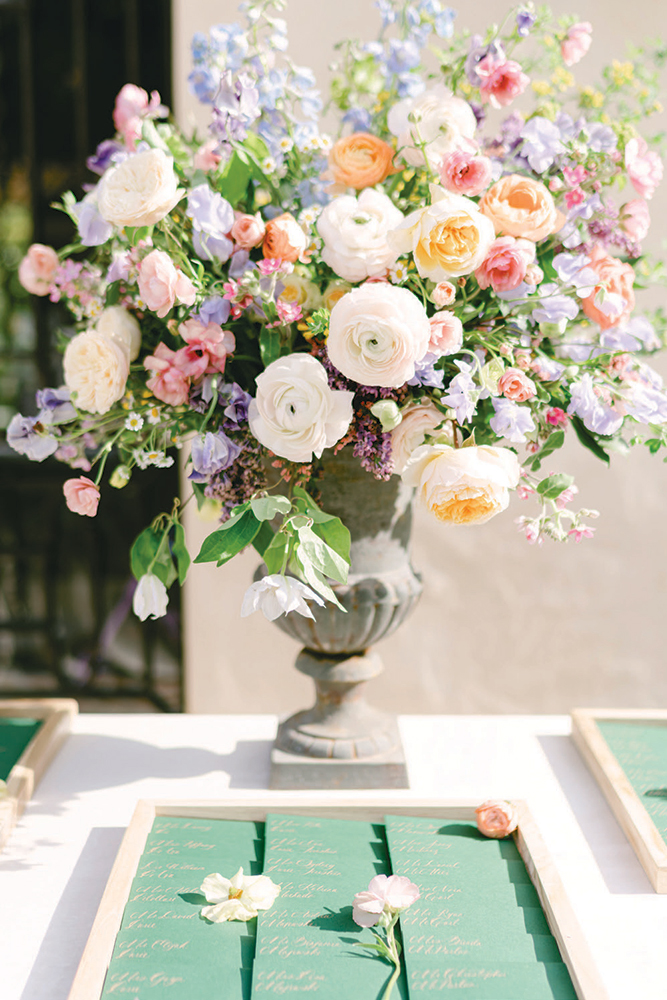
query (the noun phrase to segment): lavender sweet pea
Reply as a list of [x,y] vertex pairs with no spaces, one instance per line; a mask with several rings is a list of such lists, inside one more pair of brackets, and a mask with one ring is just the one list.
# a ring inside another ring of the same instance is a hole
[[71,402],[70,390],[66,387],[58,389],[48,388],[36,391],[36,401],[39,412],[37,417],[38,421],[45,425],[57,425],[76,419],[77,413]]
[[51,434],[46,426],[36,417],[25,417],[20,414],[15,414],[7,428],[6,437],[7,443],[17,452],[24,455],[31,460],[40,462],[56,452],[59,443],[56,437]]
[[195,438],[192,443],[191,454],[193,470],[189,477],[192,482],[205,482],[212,476],[228,468],[235,462],[241,452],[241,447],[231,440],[222,430],[215,433],[208,432]]
[[199,258],[210,261],[216,259],[224,263],[229,259],[234,245],[227,235],[230,231],[234,222],[234,213],[232,207],[218,192],[214,192],[206,182],[192,189],[188,197],[187,214],[193,224],[193,245]]

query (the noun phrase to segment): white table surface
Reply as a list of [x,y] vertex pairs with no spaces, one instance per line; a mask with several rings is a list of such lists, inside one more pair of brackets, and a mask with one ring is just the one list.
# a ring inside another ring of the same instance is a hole
[[[280,799],[282,792],[267,793],[270,745],[277,725],[273,716],[79,715],[72,733],[47,772],[0,857],[0,997],[4,1000],[62,1000],[66,998],[126,825],[139,798],[251,799],[259,793]],[[569,738],[569,719],[561,716],[405,716],[400,721],[412,786],[408,792],[332,792],[330,798],[435,797],[484,799],[494,797],[528,799],[612,1000],[667,1000],[667,897],[655,894],[616,821]]]

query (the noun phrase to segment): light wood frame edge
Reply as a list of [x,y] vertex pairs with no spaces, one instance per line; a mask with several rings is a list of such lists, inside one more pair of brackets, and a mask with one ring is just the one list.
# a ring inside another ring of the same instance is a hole
[[65,698],[27,699],[0,699],[0,717],[43,719],[43,723],[12,768],[7,779],[7,794],[0,802],[0,851],[4,846],[38,783],[70,731],[72,720],[78,712],[78,703],[73,699]]
[[[140,800],[122,841],[67,1000],[99,1000],[134,875],[155,817],[160,815],[207,818],[230,818],[262,821],[270,810],[285,813],[311,813],[340,819],[343,811],[352,809],[355,818],[376,821],[391,813],[440,817],[444,819],[474,820],[477,801],[459,800],[443,803],[436,800],[389,800],[376,803],[361,803],[357,800],[341,800],[332,805],[330,799],[270,798],[260,800],[180,801],[158,800]],[[577,919],[566,897],[562,883],[526,803],[518,802],[519,827],[515,835],[517,845],[538,893],[550,927],[556,939],[580,1000],[608,1000],[608,993],[600,978]]]
[[571,714],[573,739],[634,850],[656,893],[667,893],[667,846],[597,725],[597,720],[640,721],[667,722],[667,710],[574,709]]

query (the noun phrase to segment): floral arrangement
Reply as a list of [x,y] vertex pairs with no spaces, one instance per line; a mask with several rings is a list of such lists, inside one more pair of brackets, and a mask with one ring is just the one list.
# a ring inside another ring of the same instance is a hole
[[[246,23],[221,24],[194,38],[191,87],[212,113],[206,138],[184,135],[158,97],[128,83],[118,95],[113,115],[116,133],[87,160],[98,180],[79,201],[68,192],[60,205],[77,226],[76,243],[59,251],[33,244],[20,267],[20,280],[30,292],[67,303],[75,325],[63,334],[64,386],[38,392],[36,417],[14,416],[7,433],[10,445],[38,462],[52,454],[82,473],[64,484],[67,506],[81,515],[96,515],[103,481],[118,490],[146,466],[171,466],[175,451],[188,441],[187,475],[197,504],[213,508],[219,520],[195,560],[223,563],[252,543],[266,564],[267,575],[247,591],[242,614],[261,608],[270,619],[290,610],[312,617],[312,604],[337,600],[332,583],[346,581],[350,538],[344,524],[318,507],[319,461],[325,449],[351,449],[371,477],[402,476],[436,517],[451,524],[480,524],[508,507],[511,489],[539,506],[516,520],[529,542],[588,538],[596,511],[573,510],[573,477],[551,469],[557,451],[572,434],[600,460],[641,441],[654,453],[667,445],[667,392],[644,357],[663,345],[664,314],[635,315],[635,291],[663,279],[662,264],[650,262],[640,246],[651,224],[648,204],[663,175],[658,138],[641,134],[657,103],[658,72],[666,53],[639,49],[605,69],[601,88],[577,87],[571,67],[584,57],[592,40],[592,25],[523,4],[481,36],[454,32],[454,12],[435,0],[376,0],[382,24],[376,41],[341,44],[329,104],[340,111],[340,132],[325,136],[317,123],[323,104],[312,73],[289,60],[282,0],[250,0],[240,6]],[[130,561],[138,583],[133,606],[141,618],[165,614],[169,585],[185,576],[190,561],[178,501],[137,538]]]

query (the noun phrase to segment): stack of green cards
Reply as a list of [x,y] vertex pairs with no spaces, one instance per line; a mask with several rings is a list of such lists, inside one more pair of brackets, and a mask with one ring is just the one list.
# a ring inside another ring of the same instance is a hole
[[667,843],[667,725],[609,720],[597,720],[598,727],[661,835]]
[[27,718],[0,718],[0,780],[7,780],[9,773],[41,726],[43,721]]

